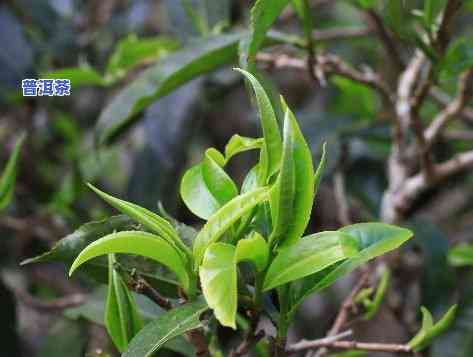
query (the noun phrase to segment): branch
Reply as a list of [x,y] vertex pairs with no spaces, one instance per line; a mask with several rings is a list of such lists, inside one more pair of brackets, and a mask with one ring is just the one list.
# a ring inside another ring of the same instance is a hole
[[413,351],[410,346],[406,344],[393,344],[375,343],[371,343],[352,341],[333,341],[333,337],[329,337],[321,339],[310,341],[303,341],[295,345],[289,346],[287,349],[287,351],[292,353],[316,348],[324,347],[332,349],[337,349],[354,350],[352,349],[367,351],[387,352],[398,353],[408,353]]
[[334,335],[315,340],[302,340],[290,346],[286,349],[289,353],[301,351],[309,349],[313,349],[319,347],[324,347],[319,344],[330,344],[343,339],[349,337],[353,335],[353,330],[347,330],[347,331]]
[[[323,71],[331,74],[335,74],[365,85],[377,90],[391,102],[393,102],[394,95],[391,91],[389,87],[378,74],[376,74],[373,70],[366,67],[364,70],[359,70],[346,63],[338,56],[330,54],[319,54],[317,57],[317,63]],[[306,70],[307,63],[305,60],[284,55],[277,55],[266,53],[260,53],[256,56],[258,61],[270,64],[276,68],[291,68],[301,70]]]
[[435,142],[446,125],[463,111],[468,102],[473,96],[473,67],[461,74],[458,85],[457,97],[446,106],[434,119],[427,129],[425,134],[428,148],[430,148]]
[[404,64],[393,37],[384,24],[383,20],[373,9],[365,11],[365,15],[372,30],[376,33],[384,47],[389,59],[395,66],[398,72],[402,71],[404,68]]
[[[350,310],[354,305],[354,300],[357,294],[367,285],[370,275],[370,271],[366,270],[360,277],[358,281],[354,286],[349,294],[345,299],[341,305],[340,309],[334,322],[331,328],[328,333],[326,338],[337,336],[343,327],[347,322],[349,315]],[[316,353],[316,357],[319,357],[323,355],[327,352],[324,348]]]
[[[430,95],[433,99],[435,101],[439,104],[443,106],[447,106],[453,99],[447,94],[441,90],[437,87],[433,87],[430,91]],[[457,114],[462,117],[468,124],[472,124],[473,126],[473,108],[472,108],[465,106],[461,112]]]
[[325,41],[340,40],[356,38],[360,37],[364,37],[372,34],[373,30],[368,27],[336,27],[328,29],[320,30],[313,30],[312,35],[313,39],[317,41]]

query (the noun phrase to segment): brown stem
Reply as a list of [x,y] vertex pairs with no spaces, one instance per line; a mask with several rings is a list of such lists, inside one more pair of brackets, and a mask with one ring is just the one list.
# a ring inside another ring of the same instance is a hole
[[329,338],[324,338],[319,340],[307,341],[302,341],[294,345],[288,347],[287,351],[292,353],[301,351],[323,347],[334,349],[354,350],[373,351],[381,352],[404,353],[409,353],[413,351],[410,346],[406,344],[395,344],[375,343],[371,343],[352,341],[334,341]]

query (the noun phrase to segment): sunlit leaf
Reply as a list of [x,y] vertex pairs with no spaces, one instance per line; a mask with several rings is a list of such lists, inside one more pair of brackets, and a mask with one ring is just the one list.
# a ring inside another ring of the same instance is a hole
[[186,269],[186,265],[179,254],[174,247],[165,240],[159,236],[144,232],[136,231],[122,231],[124,232],[113,233],[91,243],[80,253],[71,266],[69,272],[69,276],[80,266],[89,260],[102,255],[116,253],[131,254],[143,256],[159,262],[167,267],[176,274],[176,275],[186,291],[189,286],[189,277]]
[[225,159],[227,163],[231,158],[239,153],[250,150],[256,149],[260,149],[264,143],[264,139],[260,138],[255,138],[243,137],[236,134],[230,139],[225,148]]
[[280,249],[278,253],[272,262],[266,274],[263,289],[268,290],[292,281],[308,276],[324,269],[342,260],[355,256],[358,251],[358,242],[354,237],[344,233],[336,231],[327,231],[308,236],[303,238],[293,245]]
[[235,246],[224,243],[213,243],[207,248],[201,265],[199,271],[203,294],[209,306],[214,312],[216,318],[222,325],[236,329],[235,321],[237,308],[237,267],[235,259]]
[[237,244],[236,250],[236,254],[235,259],[237,263],[245,261],[253,264],[258,272],[263,271],[266,267],[268,263],[269,257],[269,247],[267,243],[264,239],[260,234],[256,232],[252,232],[247,238],[239,240]]
[[207,248],[210,244],[219,240],[224,233],[239,219],[260,203],[266,201],[268,198],[268,188],[265,187],[259,188],[236,197],[221,208],[214,214],[209,219],[197,236],[194,242],[194,255],[196,267],[199,265]]
[[250,73],[240,69],[235,69],[246,77],[251,84],[254,90],[261,124],[263,131],[265,145],[265,149],[261,151],[261,156],[267,156],[263,159],[260,159],[260,166],[263,162],[267,162],[268,167],[260,167],[263,173],[262,174],[261,184],[265,184],[266,182],[279,168],[282,152],[282,142],[276,115],[269,97],[262,85],[255,76]]

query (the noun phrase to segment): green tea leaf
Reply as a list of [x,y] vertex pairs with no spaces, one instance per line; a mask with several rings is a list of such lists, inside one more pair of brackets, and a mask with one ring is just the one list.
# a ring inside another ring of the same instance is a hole
[[433,341],[436,337],[446,332],[449,327],[454,320],[457,308],[457,305],[453,305],[444,315],[438,322],[434,324],[433,319],[431,314],[425,307],[421,307],[423,318],[421,330],[418,333],[408,344],[415,352],[419,352],[428,347]]
[[180,190],[182,199],[191,212],[203,219],[207,219],[226,203],[238,195],[238,190],[235,184],[222,167],[225,162],[223,155],[215,149],[211,148],[206,151],[203,162],[186,171],[181,182]]
[[323,175],[323,173],[325,169],[327,161],[326,152],[326,143],[324,143],[322,149],[322,153],[320,161],[315,173],[314,178],[314,199],[318,191]]
[[173,52],[179,48],[179,43],[174,39],[162,36],[151,38],[138,38],[135,34],[131,34],[118,43],[112,55],[110,56],[106,71],[106,75],[115,79],[117,78],[121,78],[132,68],[146,61],[156,61],[168,54]]
[[280,173],[270,197],[271,213],[273,224],[273,231],[269,239],[270,243],[277,242],[280,238],[286,234],[293,218],[293,212],[295,197],[296,183],[294,154],[295,140],[288,112],[286,112],[283,134],[283,150]]
[[448,48],[444,58],[441,64],[442,70],[448,77],[452,77],[464,71],[473,66],[473,39],[469,36],[463,36],[465,37],[460,37],[453,42]]
[[0,211],[6,208],[10,203],[13,197],[17,173],[18,160],[20,155],[21,148],[25,139],[25,134],[22,134],[20,138],[17,141],[10,157],[3,172],[0,177]]
[[115,345],[119,351],[124,351],[130,341],[139,331],[143,327],[143,323],[139,314],[135,303],[124,281],[114,268],[115,258],[113,254],[109,254],[109,282],[107,299],[106,304],[105,318],[104,319],[107,330]]
[[211,243],[215,242],[239,219],[255,207],[260,203],[266,201],[268,198],[268,191],[270,190],[266,187],[262,187],[238,196],[226,204],[215,213],[209,219],[197,236],[194,242],[194,254],[196,269],[200,263],[207,248]]
[[100,73],[88,65],[82,65],[78,67],[72,67],[59,69],[54,71],[44,73],[40,76],[43,78],[56,79],[61,79],[66,78],[70,80],[72,90],[82,87],[89,86],[104,86],[107,84],[105,80]]
[[122,231],[124,232],[113,233],[91,243],[80,253],[73,263],[69,271],[70,276],[80,266],[89,260],[102,255],[116,253],[132,254],[146,257],[156,261],[164,265],[174,272],[186,291],[189,287],[189,277],[187,272],[185,263],[174,247],[165,240],[159,236],[144,232],[136,231]]
[[235,323],[237,307],[237,267],[235,257],[236,248],[232,245],[223,243],[213,243],[207,248],[201,265],[199,271],[203,294],[209,306],[214,312],[216,318],[222,325],[236,329]]
[[294,313],[297,307],[311,294],[319,291],[333,284],[339,278],[351,272],[368,261],[397,248],[413,236],[413,233],[407,229],[391,225],[380,223],[359,223],[342,228],[338,231],[345,233],[354,237],[358,242],[359,253],[343,262],[335,265],[318,273],[305,278],[299,286],[294,286],[294,300],[290,313]]
[[276,115],[269,97],[262,85],[254,75],[241,69],[235,69],[244,75],[251,84],[254,90],[258,107],[259,115],[264,137],[265,148],[261,153],[262,156],[266,156],[267,162],[267,172],[263,166],[259,169],[263,171],[261,184],[265,184],[267,181],[279,168],[282,152],[282,146],[281,137],[277,120]]
[[221,207],[222,206],[238,195],[238,190],[234,182],[217,162],[213,159],[209,153],[209,150],[207,150],[202,165],[202,175],[205,183],[209,189],[209,190],[219,203]]
[[322,270],[342,260],[355,256],[357,252],[358,242],[354,237],[344,233],[336,231],[327,231],[308,236],[303,238],[293,245],[280,249],[277,255],[273,260],[266,274],[262,290],[266,291],[287,283],[304,277]]
[[448,260],[450,264],[457,267],[468,266],[473,266],[473,245],[469,244],[460,244],[450,249],[448,256]]
[[257,53],[264,41],[266,34],[276,20],[287,5],[289,4],[290,0],[257,0],[251,10],[250,28],[250,32],[247,38],[244,38],[240,46],[240,61],[242,68],[253,70]]
[[292,157],[294,169],[295,188],[292,209],[284,211],[291,216],[284,234],[284,238],[280,245],[285,247],[297,242],[304,233],[310,218],[313,204],[315,187],[315,178],[311,151],[301,132],[294,115],[283,101],[283,106],[286,113],[285,125],[287,134],[291,136],[291,140],[287,143],[292,146]]
[[181,181],[180,192],[181,197],[190,211],[197,216],[203,219],[209,219],[221,206],[220,204],[212,194],[206,184],[203,178],[202,168],[202,164],[198,164],[186,171]]
[[264,239],[260,234],[256,232],[252,232],[247,238],[239,240],[237,244],[235,256],[236,263],[244,261],[251,262],[255,267],[258,272],[262,272],[266,267],[268,263],[269,257],[269,247],[267,243]]
[[132,340],[129,345],[127,350],[122,355],[122,357],[149,357],[154,356],[157,351],[168,341],[187,332],[198,328],[202,326],[200,319],[201,314],[207,310],[209,306],[203,301],[199,300],[176,308],[160,316],[155,320],[144,327]]
[[105,201],[122,213],[141,224],[152,232],[157,234],[166,240],[170,244],[175,247],[181,256],[185,259],[185,253],[190,251],[188,247],[184,245],[173,226],[172,226],[170,222],[156,214],[144,208],[132,203],[116,198],[101,191],[90,184],[88,184],[89,188],[90,188]]
[[255,138],[243,137],[236,134],[230,139],[225,148],[225,162],[228,162],[231,158],[239,153],[250,150],[256,149],[260,149],[264,142],[264,138]]
[[134,81],[123,89],[110,103],[101,114],[98,123],[98,133],[100,143],[110,143],[125,129],[137,120],[137,114],[153,102],[196,77],[213,70],[232,61],[237,55],[237,44],[243,35],[240,33],[223,35],[211,36],[199,41],[194,44],[167,57],[163,60],[142,72]]

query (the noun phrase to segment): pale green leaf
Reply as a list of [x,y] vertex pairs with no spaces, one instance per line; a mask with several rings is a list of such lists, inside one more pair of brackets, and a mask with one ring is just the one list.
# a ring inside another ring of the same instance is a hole
[[209,306],[214,312],[216,318],[222,325],[236,329],[235,323],[237,307],[237,267],[235,257],[235,246],[223,243],[213,243],[207,248],[201,265],[199,271],[203,294]]
[[185,258],[185,253],[190,251],[188,247],[184,245],[173,226],[172,226],[170,222],[151,211],[132,203],[116,198],[101,191],[90,184],[87,185],[105,201],[122,213],[141,224],[146,228],[162,237],[169,243],[174,246],[179,253]]
[[243,262],[243,261],[250,262],[253,264],[258,272],[262,272],[266,267],[268,263],[269,257],[269,246],[262,236],[258,232],[253,232],[246,238],[242,239],[238,241],[236,249],[236,263]]
[[202,165],[202,175],[205,183],[212,194],[219,203],[222,206],[238,195],[238,190],[234,182],[224,170],[212,157],[207,149]]
[[239,153],[250,150],[256,149],[260,149],[264,142],[264,138],[254,138],[244,137],[237,134],[230,139],[225,148],[225,161],[228,162],[231,158]]
[[43,73],[41,75],[42,78],[55,79],[63,79],[65,78],[70,80],[72,90],[87,86],[104,86],[107,84],[102,75],[93,68],[88,65],[82,65],[78,67],[72,67],[64,68],[49,72]]
[[327,231],[308,236],[303,238],[293,245],[280,249],[277,255],[273,260],[266,274],[263,287],[264,291],[268,290],[295,280],[308,276],[324,269],[340,261],[354,256],[358,251],[358,243],[356,238],[344,233],[336,231]]
[[[282,152],[282,142],[276,115],[269,97],[262,85],[255,76],[248,72],[241,69],[235,69],[246,77],[251,84],[254,90],[259,113],[260,120],[263,132],[265,147],[261,152],[261,156],[266,156],[267,162],[267,171],[262,174],[263,177],[261,183],[265,184],[267,181],[279,168]],[[265,170],[266,168],[260,166],[260,170]]]
[[93,242],[84,249],[75,260],[71,266],[69,276],[81,265],[89,260],[102,255],[115,253],[132,254],[146,257],[156,261],[164,265],[174,272],[186,291],[189,287],[189,277],[186,268],[186,264],[174,247],[161,237],[153,234],[137,231],[122,231],[124,232],[113,233]]
[[286,211],[285,213],[292,216],[284,233],[284,238],[280,244],[282,247],[288,246],[298,241],[304,233],[310,218],[314,199],[315,185],[316,184],[311,151],[301,132],[294,115],[283,101],[283,107],[286,113],[285,126],[288,126],[287,132],[291,137],[289,144],[293,146],[292,153],[294,170],[295,188],[292,209]]
[[194,242],[194,248],[193,248],[196,267],[197,268],[201,261],[205,251],[210,244],[217,241],[227,230],[243,216],[260,203],[266,201],[268,198],[268,188],[262,187],[238,196],[226,204],[215,213],[209,219],[197,236]]
[[148,324],[133,338],[128,347],[127,351],[122,354],[122,357],[149,357],[154,356],[157,351],[167,342],[178,336],[202,326],[200,317],[208,308],[207,304],[203,301],[199,300],[173,309],[162,315],[152,322]]
[[343,262],[328,268],[318,273],[305,278],[299,286],[294,286],[293,297],[294,299],[290,313],[294,313],[297,307],[311,294],[319,291],[331,285],[339,278],[351,272],[368,261],[397,248],[413,236],[413,233],[407,229],[391,225],[380,223],[360,223],[348,226],[338,230],[354,237],[358,242],[359,253]]

